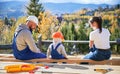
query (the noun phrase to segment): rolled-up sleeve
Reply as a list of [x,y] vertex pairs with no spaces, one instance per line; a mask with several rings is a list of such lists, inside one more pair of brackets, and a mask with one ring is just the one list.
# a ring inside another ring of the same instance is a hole
[[51,53],[51,45],[49,45],[47,52],[47,58],[49,58]]
[[62,55],[67,58],[67,54],[63,45],[61,45],[61,47]]

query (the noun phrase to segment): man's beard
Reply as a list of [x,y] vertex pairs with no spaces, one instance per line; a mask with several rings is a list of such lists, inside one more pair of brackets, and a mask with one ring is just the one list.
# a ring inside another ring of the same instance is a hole
[[32,32],[33,31],[31,27],[29,27],[31,34]]

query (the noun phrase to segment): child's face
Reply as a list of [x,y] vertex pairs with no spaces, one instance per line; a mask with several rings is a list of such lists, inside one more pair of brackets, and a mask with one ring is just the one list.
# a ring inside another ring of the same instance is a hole
[[61,41],[61,39],[59,38],[53,38],[53,41],[56,43]]

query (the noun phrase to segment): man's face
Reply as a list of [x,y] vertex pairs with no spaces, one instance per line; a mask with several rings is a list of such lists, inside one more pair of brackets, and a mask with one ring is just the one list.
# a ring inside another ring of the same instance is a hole
[[28,22],[29,28],[31,32],[36,29],[37,26],[36,23],[32,22],[34,21],[30,21]]
[[37,26],[36,23],[35,23],[31,21],[30,22],[31,26],[30,26],[32,30],[36,29]]

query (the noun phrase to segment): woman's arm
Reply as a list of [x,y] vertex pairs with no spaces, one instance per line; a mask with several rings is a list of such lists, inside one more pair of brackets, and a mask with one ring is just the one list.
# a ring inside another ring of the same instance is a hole
[[89,48],[92,48],[94,44],[94,42],[96,35],[95,37],[95,32],[91,32],[89,38]]
[[89,48],[92,48],[94,43],[94,41],[89,41]]

